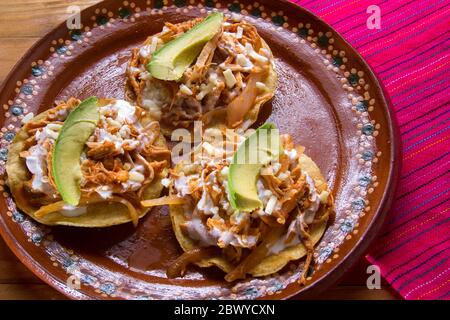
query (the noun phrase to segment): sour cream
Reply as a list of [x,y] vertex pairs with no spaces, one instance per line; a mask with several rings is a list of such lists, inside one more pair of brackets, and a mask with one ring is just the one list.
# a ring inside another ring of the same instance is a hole
[[195,217],[194,218],[186,223],[186,229],[189,235],[189,237],[193,239],[199,241],[200,245],[203,246],[212,246],[216,245],[216,239],[212,236],[209,233],[204,223],[199,218]]
[[123,124],[125,121],[131,123],[135,123],[136,121],[136,115],[135,117],[136,110],[135,106],[133,106],[129,103],[123,100],[116,100],[116,104],[113,104],[113,108],[118,112],[117,116],[115,120],[116,120]]
[[31,183],[32,190],[37,192],[41,192],[48,195],[52,195],[54,194],[52,186],[49,183],[48,178],[46,174],[47,162],[46,164],[47,154],[47,150],[42,146],[38,144],[34,146],[29,149],[29,155],[25,158],[27,169],[33,174],[32,185]]

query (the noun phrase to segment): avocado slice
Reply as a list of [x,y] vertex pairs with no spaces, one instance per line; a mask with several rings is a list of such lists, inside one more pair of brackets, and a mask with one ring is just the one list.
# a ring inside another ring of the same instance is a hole
[[260,169],[271,161],[278,158],[281,152],[280,138],[278,130],[275,125],[271,123],[267,123],[260,127],[242,143],[236,152],[229,167],[228,176],[229,199],[231,204],[234,209],[246,212],[250,212],[258,208],[262,208],[263,204],[259,198],[256,184],[260,173]]
[[79,203],[81,194],[80,185],[80,181],[82,177],[80,162],[80,158],[86,142],[92,134],[97,126],[100,116],[98,108],[98,99],[95,97],[91,97],[81,102],[69,115],[62,126],[59,136],[56,141],[52,157],[52,172],[56,187],[64,202],[75,207]]
[[162,80],[171,81],[175,81],[180,79],[186,69],[190,66],[200,53],[206,43],[210,40],[221,30],[223,19],[223,13],[216,12],[209,15],[200,23],[196,25],[191,29],[175,39],[169,42],[155,52],[147,66],[147,69],[153,77]]

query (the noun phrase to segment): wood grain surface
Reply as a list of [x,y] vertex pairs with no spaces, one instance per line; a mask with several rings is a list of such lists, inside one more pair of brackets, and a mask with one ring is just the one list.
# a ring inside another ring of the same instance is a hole
[[[94,0],[71,1],[47,0],[1,0],[0,5],[1,18],[0,23],[0,82],[4,81],[7,75],[14,65],[26,51],[36,41],[68,17],[67,8],[71,5],[77,5],[84,8],[99,2]],[[0,299],[66,299],[63,295],[41,281],[23,266],[7,247],[4,241],[0,239]],[[367,275],[366,271],[368,264],[364,258],[355,267],[348,271],[346,276],[336,285],[326,291],[318,298],[325,299],[399,299],[398,295],[391,289],[385,281],[382,282],[382,288],[378,290],[369,290],[366,286]]]

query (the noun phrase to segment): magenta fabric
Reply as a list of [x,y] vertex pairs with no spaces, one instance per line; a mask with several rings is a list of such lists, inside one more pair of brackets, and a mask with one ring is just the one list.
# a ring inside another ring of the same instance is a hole
[[[370,262],[379,266],[384,277],[405,299],[450,299],[450,232],[449,193],[450,187],[449,166],[450,90],[450,61],[449,56],[450,0],[407,0],[403,1],[371,0],[291,0],[316,14],[335,28],[367,61],[383,83],[392,102],[401,133],[403,161],[401,175],[395,201],[388,215],[380,236],[367,257]],[[370,5],[378,5],[381,11],[381,29],[368,30],[366,23],[369,14],[365,12]]]

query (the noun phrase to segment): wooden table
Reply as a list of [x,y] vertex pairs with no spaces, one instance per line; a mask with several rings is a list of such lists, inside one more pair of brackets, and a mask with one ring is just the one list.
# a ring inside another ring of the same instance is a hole
[[[99,2],[95,0],[74,1],[70,0],[63,1],[57,0],[1,0],[0,5],[1,18],[0,23],[0,82],[3,81],[13,66],[31,45],[55,26],[66,19],[68,15],[65,10],[71,5],[78,5],[83,8]],[[64,299],[64,296],[42,282],[22,265],[7,247],[5,243],[0,238],[0,299]],[[359,263],[341,280],[339,284],[331,288],[320,297],[326,299],[397,299],[400,297],[383,281],[381,290],[368,290],[365,284],[367,279],[366,270],[368,263],[362,258]]]

